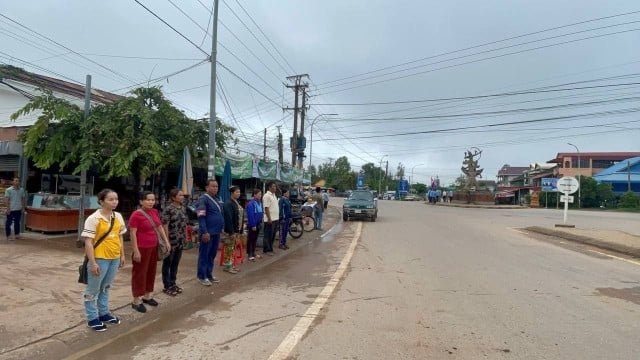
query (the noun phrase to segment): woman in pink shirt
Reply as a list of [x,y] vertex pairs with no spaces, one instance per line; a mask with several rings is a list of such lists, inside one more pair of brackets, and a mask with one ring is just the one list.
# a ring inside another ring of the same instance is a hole
[[151,306],[158,306],[158,303],[152,296],[154,289],[155,278],[158,258],[158,241],[164,241],[170,252],[171,247],[166,234],[163,228],[158,211],[153,208],[155,201],[155,195],[148,191],[141,193],[140,202],[141,208],[133,212],[129,220],[129,224],[131,243],[133,250],[132,262],[133,266],[131,283],[133,299],[132,308],[139,312],[146,313],[145,303]]

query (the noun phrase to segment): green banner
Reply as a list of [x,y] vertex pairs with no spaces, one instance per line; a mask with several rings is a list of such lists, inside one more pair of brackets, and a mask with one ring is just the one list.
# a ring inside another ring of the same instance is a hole
[[234,157],[228,156],[226,157],[217,157],[215,163],[215,174],[218,176],[222,176],[224,172],[225,162],[229,160],[231,167],[232,179],[244,179],[253,177],[253,162],[251,157]]
[[222,176],[224,172],[225,163],[228,159],[231,166],[232,178],[237,179],[258,178],[262,180],[278,180],[287,183],[302,183],[306,185],[310,184],[310,174],[300,169],[295,168],[281,167],[277,160],[267,161],[255,159],[250,156],[244,157],[239,157],[231,155],[224,155],[226,156],[217,157],[215,163],[215,172],[217,176]]

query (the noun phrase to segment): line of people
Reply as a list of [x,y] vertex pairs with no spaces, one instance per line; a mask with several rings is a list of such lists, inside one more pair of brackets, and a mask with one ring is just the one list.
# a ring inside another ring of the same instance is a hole
[[[160,303],[153,297],[158,258],[158,245],[162,241],[169,253],[162,261],[163,292],[171,297],[180,294],[184,291],[177,283],[177,274],[186,238],[188,218],[183,204],[184,194],[180,189],[170,190],[169,197],[171,202],[161,214],[154,208],[155,196],[152,192],[142,192],[140,198],[140,209],[133,212],[129,220],[128,229],[121,214],[115,211],[118,205],[118,193],[109,189],[103,189],[97,196],[101,208],[87,218],[81,236],[84,240],[85,254],[89,260],[88,273],[88,283],[83,296],[87,323],[90,328],[99,332],[107,330],[106,324],[120,325],[121,320],[109,312],[109,291],[117,273],[126,263],[123,235],[130,231],[132,268],[131,285],[132,297],[131,308],[144,314],[149,306],[157,307]],[[237,185],[229,188],[230,198],[223,204],[218,197],[219,186],[216,180],[211,179],[206,182],[205,193],[201,196],[197,207],[199,247],[196,275],[200,285],[209,286],[220,281],[214,274],[214,261],[221,242],[223,261],[222,270],[230,274],[237,274],[240,270],[234,262],[234,252],[244,233],[245,213],[247,230],[246,253],[249,261],[255,261],[263,256],[273,256],[273,245],[278,225],[280,229],[279,249],[288,250],[287,242],[288,228],[292,215],[292,207],[289,197],[289,188],[282,189],[282,197],[276,198],[277,186],[274,181],[267,184],[268,189],[263,198],[261,189],[254,189],[245,211],[239,203],[241,192]],[[317,228],[322,228],[323,197],[319,192],[312,198],[321,205],[315,207]],[[256,253],[258,235],[262,226],[264,230],[262,256]]]

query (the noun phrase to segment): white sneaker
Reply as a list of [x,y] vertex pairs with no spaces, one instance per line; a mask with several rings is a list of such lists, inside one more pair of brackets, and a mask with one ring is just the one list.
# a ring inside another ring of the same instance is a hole
[[198,279],[198,280],[202,285],[207,286],[211,286],[212,284],[209,279]]

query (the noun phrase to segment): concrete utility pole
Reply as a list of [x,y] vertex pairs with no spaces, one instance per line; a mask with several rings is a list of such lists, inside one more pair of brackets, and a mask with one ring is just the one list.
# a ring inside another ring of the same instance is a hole
[[265,162],[267,158],[266,154],[267,144],[266,146],[267,130],[265,127],[264,131],[263,148],[263,159]]
[[581,160],[580,151],[577,146],[571,143],[566,143],[569,145],[573,146],[576,150],[578,154],[578,181],[580,185],[578,189],[578,208],[581,208]]
[[[79,210],[78,225],[78,234],[77,241],[80,242],[82,241],[81,236],[84,226],[85,216],[84,217],[85,209],[86,187],[87,187],[86,180],[87,174],[87,170],[81,170],[80,179],[80,193]],[[91,75],[86,75],[85,95],[84,112],[84,122],[89,116],[90,112],[91,90]]]
[[281,165],[283,161],[283,138],[280,130],[281,128],[281,126],[277,126],[278,132],[278,160]]
[[[300,114],[301,114],[300,130],[299,134],[299,138],[304,138],[304,130],[306,114],[307,107],[306,102],[307,97],[306,88],[302,88],[302,105]],[[303,166],[304,152],[304,146],[301,150],[299,147],[297,155],[298,160],[297,167],[301,170]],[[306,142],[304,145],[306,148]]]
[[300,89],[308,88],[308,83],[302,81],[303,78],[308,78],[308,74],[301,74],[301,75],[288,76],[286,80],[293,81],[293,85],[285,85],[289,88],[293,88],[295,96],[294,101],[294,108],[283,108],[283,110],[294,110],[294,120],[293,133],[290,142],[290,146],[292,154],[292,167],[296,167],[296,161],[299,152],[303,152],[304,148],[300,149],[298,146],[298,114],[300,110],[299,105],[299,97]]
[[[381,182],[382,174],[380,174],[378,188],[378,194],[382,193],[381,192]],[[380,169],[381,171],[381,166],[384,159],[384,158],[389,156],[390,155],[386,154],[382,156],[380,160]]]
[[212,47],[210,59],[211,64],[210,89],[210,100],[209,123],[209,138],[208,147],[209,155],[207,171],[208,179],[212,179],[215,178],[215,154],[216,146],[215,142],[216,122],[216,73],[217,51],[217,35],[218,13],[218,0],[214,0],[212,36]]

